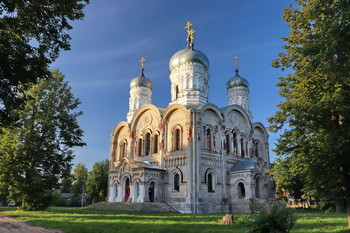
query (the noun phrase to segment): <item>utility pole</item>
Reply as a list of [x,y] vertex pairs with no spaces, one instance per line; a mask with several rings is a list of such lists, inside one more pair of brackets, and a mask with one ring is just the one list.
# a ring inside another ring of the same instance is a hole
[[81,201],[81,207],[84,207],[84,183],[82,187]]

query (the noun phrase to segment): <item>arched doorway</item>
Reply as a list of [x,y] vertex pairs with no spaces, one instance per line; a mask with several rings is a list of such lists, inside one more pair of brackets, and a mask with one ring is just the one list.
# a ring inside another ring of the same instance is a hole
[[155,183],[153,182],[150,183],[149,192],[149,200],[150,202],[154,202],[154,189]]
[[125,197],[124,201],[127,202],[130,195],[130,189],[129,182],[129,178],[126,178],[125,183]]

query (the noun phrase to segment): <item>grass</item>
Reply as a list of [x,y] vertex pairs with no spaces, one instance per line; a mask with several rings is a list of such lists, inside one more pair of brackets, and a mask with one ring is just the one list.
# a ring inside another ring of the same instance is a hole
[[[33,225],[59,229],[69,233],[87,233],[91,232],[96,233],[101,233],[124,232],[122,233],[135,232],[139,233],[146,232],[163,232],[167,233],[176,232],[236,232],[248,232],[248,227],[236,223],[231,225],[223,225],[219,224],[223,214],[215,214],[197,215],[169,213],[150,213],[132,212],[112,210],[104,210],[80,208],[51,208],[47,211],[41,212],[15,211],[15,208],[4,207],[0,207],[0,212],[7,215],[24,220]],[[304,233],[311,232],[336,232],[341,233],[350,232],[347,226],[347,219],[345,214],[326,214],[320,211],[297,211],[298,219],[292,232]],[[235,219],[244,216],[251,218],[252,215],[235,214]]]

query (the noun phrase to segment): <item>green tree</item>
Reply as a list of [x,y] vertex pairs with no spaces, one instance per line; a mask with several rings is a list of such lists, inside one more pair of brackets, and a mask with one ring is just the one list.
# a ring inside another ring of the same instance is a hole
[[71,162],[74,156],[72,147],[86,145],[82,141],[83,132],[78,124],[77,117],[83,113],[75,110],[81,102],[74,97],[67,82],[64,82],[64,76],[57,70],[53,70],[51,79],[42,80],[26,92],[28,99],[23,110],[17,110],[17,113],[20,117],[14,126],[1,128],[0,139],[0,189],[2,193],[9,192],[9,198],[16,200],[22,200],[22,208],[35,210],[46,208],[50,198],[49,191],[55,188],[59,188],[59,180],[69,175],[71,168]]
[[61,49],[66,50],[70,49],[70,38],[68,31],[72,29],[69,21],[80,20],[84,17],[83,9],[90,0],[73,0],[67,1],[45,0],[38,1],[32,0],[0,0],[0,105],[0,125],[6,125],[14,120],[13,109],[18,108],[23,102],[23,91],[28,89],[31,85],[41,79],[50,78],[50,73],[46,67],[57,58]]
[[109,160],[105,160],[101,162],[96,162],[93,166],[92,170],[89,173],[87,181],[87,190],[86,188],[88,198],[93,203],[104,201],[107,196],[108,177],[109,165]]
[[73,176],[71,175],[68,176],[61,179],[61,186],[60,191],[63,193],[70,193],[73,181]]
[[[274,67],[293,71],[285,77],[280,77],[277,85],[280,89],[280,94],[285,100],[278,106],[279,110],[269,119],[270,129],[274,132],[285,129],[277,144],[276,151],[282,161],[288,158],[292,164],[291,168],[298,168],[298,173],[303,180],[305,192],[311,192],[318,197],[324,198],[335,201],[341,199],[346,199],[348,217],[350,227],[350,96],[350,80],[349,76],[350,64],[350,5],[348,0],[297,0],[298,6],[294,8],[284,9],[284,18],[291,29],[288,38],[283,38],[286,43],[284,46],[285,52],[280,54],[278,59],[273,62]],[[275,175],[279,172],[279,165],[272,170]]]
[[88,177],[88,170],[84,164],[80,163],[78,163],[75,168],[74,171],[74,181],[71,188],[71,193],[80,194],[82,193],[83,185],[85,190],[86,186],[86,182]]

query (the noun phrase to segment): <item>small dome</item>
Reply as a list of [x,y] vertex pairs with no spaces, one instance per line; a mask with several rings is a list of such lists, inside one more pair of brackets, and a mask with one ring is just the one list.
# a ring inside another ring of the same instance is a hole
[[200,51],[196,50],[195,50],[189,46],[186,46],[186,48],[181,50],[177,52],[172,56],[170,60],[169,65],[170,70],[172,70],[177,66],[190,62],[196,62],[202,64],[208,71],[209,65],[209,61],[206,55]]
[[227,85],[227,89],[237,86],[244,86],[248,88],[249,86],[249,84],[247,80],[239,75],[238,72],[238,70],[236,70],[236,72],[235,76],[228,81],[226,87]]
[[134,87],[143,86],[143,87],[147,87],[151,89],[152,89],[152,84],[151,80],[150,80],[144,76],[143,71],[144,70],[142,70],[140,75],[132,80],[130,83],[130,89]]

